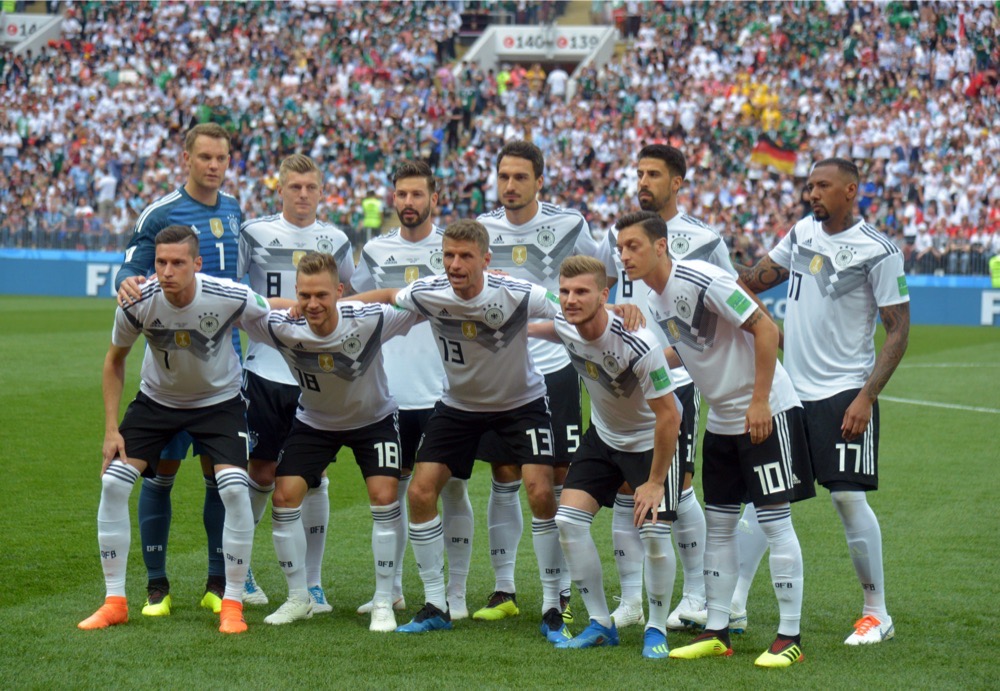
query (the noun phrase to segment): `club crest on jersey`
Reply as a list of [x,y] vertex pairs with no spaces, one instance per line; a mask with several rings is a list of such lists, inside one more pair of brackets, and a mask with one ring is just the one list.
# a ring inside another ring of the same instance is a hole
[[220,323],[217,314],[209,313],[200,317],[199,327],[201,331],[209,335],[214,334],[220,327]]
[[688,239],[681,236],[677,236],[672,240],[670,245],[671,251],[678,255],[683,255],[687,253],[691,247]]
[[334,370],[335,366],[335,362],[333,356],[328,353],[320,353],[318,356],[318,364],[321,369],[326,372],[330,372]]
[[517,245],[512,248],[512,260],[514,264],[519,266],[522,265],[527,261],[528,255],[526,246],[522,245]]
[[834,262],[837,267],[842,268],[848,266],[854,258],[854,255],[850,248],[845,247],[841,247],[834,257]]
[[239,221],[235,215],[229,214],[228,219],[229,229],[233,235],[237,236],[239,235],[240,227]]
[[824,262],[823,256],[816,254],[810,262],[809,267],[810,273],[814,275],[818,274],[822,270]]
[[435,250],[431,255],[429,259],[429,264],[435,271],[443,269],[443,252],[440,250]]
[[585,361],[585,369],[588,377],[594,380],[599,380],[599,371],[597,367],[594,363],[590,361]]
[[541,246],[547,248],[555,244],[556,238],[554,233],[548,228],[542,228],[537,234],[537,243]]
[[327,253],[332,253],[333,249],[333,243],[329,238],[325,237],[321,237],[317,239],[316,247],[318,252]]
[[307,251],[301,250],[295,250],[292,254],[292,260],[293,266],[297,268],[300,261],[307,255]]
[[191,338],[189,332],[185,330],[175,332],[174,336],[174,340],[176,345],[181,348],[186,348],[190,347],[191,343]]
[[476,323],[471,321],[464,321],[462,324],[462,332],[463,336],[470,340],[474,340],[478,333],[478,331]]
[[496,306],[491,306],[485,313],[484,320],[488,325],[494,328],[498,327],[503,323],[505,316],[502,310]]
[[411,283],[419,278],[419,266],[406,266],[404,272],[404,280],[407,285]]
[[605,369],[612,374],[618,374],[621,368],[616,358],[611,354],[606,354],[604,357],[602,362]]
[[342,347],[343,351],[347,354],[353,356],[357,354],[361,351],[362,347],[361,340],[354,335],[343,342]]
[[209,222],[211,232],[213,236],[217,238],[221,238],[224,234],[225,230],[222,220],[218,218],[211,218]]
[[688,321],[692,315],[692,309],[689,303],[682,298],[678,298],[675,303],[675,308],[679,316]]

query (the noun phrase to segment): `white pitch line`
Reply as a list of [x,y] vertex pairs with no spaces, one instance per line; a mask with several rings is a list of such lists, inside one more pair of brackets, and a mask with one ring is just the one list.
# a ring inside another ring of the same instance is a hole
[[897,367],[901,369],[930,368],[945,368],[949,369],[956,368],[965,368],[1000,367],[1000,363],[951,363],[901,364]]
[[958,404],[939,403],[900,398],[885,396],[879,396],[879,400],[929,407],[951,409],[957,410],[995,414],[1000,414],[1000,409],[960,405]]

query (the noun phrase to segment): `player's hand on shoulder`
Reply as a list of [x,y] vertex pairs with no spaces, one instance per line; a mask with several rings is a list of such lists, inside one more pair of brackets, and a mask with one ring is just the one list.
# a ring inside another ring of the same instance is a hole
[[846,410],[841,427],[843,437],[845,441],[852,441],[862,435],[867,427],[872,416],[872,403],[869,399],[866,393],[862,390]]
[[147,282],[146,276],[131,276],[124,279],[119,288],[117,296],[118,304],[123,307],[127,307],[137,301],[141,296],[141,285]]
[[123,437],[117,430],[106,432],[102,452],[103,461],[101,471],[101,476],[107,470],[110,464],[115,458],[119,458],[123,462],[127,463],[128,460],[125,451],[125,446]]
[[766,440],[771,434],[773,421],[770,407],[768,401],[752,401],[748,407],[746,415],[745,432],[749,432],[752,444],[759,444]]
[[646,322],[645,318],[640,308],[633,304],[618,304],[609,306],[610,310],[617,316],[622,319],[624,327],[628,331],[633,332],[645,326]]

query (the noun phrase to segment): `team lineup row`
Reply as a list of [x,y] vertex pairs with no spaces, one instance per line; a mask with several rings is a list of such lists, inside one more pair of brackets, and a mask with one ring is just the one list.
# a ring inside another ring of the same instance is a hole
[[[373,516],[374,598],[358,610],[371,613],[371,630],[417,632],[445,629],[468,614],[465,596],[474,521],[465,485],[476,457],[490,462],[494,478],[487,515],[496,589],[474,618],[492,620],[518,614],[512,566],[522,528],[518,489],[525,485],[543,594],[541,632],[558,647],[579,648],[617,644],[617,626],[646,623],[643,656],[687,658],[732,654],[729,632],[745,629],[745,593],[767,548],[780,615],[775,643],[756,660],[763,667],[785,667],[801,659],[802,561],[789,503],[815,495],[813,477],[828,489],[842,519],[865,599],[864,610],[846,644],[874,643],[895,635],[885,604],[878,523],[864,496],[877,487],[878,395],[906,350],[908,299],[899,251],[852,212],[859,180],[853,163],[831,158],[815,164],[807,186],[814,214],[798,222],[761,263],[737,276],[718,233],[676,209],[676,195],[687,173],[683,153],[669,146],[649,145],[638,154],[640,211],[621,217],[605,243],[595,242],[580,214],[537,201],[545,170],[541,152],[528,142],[510,142],[497,157],[499,210],[440,230],[431,221],[437,190],[430,169],[418,161],[401,164],[393,177],[400,228],[367,244],[355,269],[343,233],[315,219],[321,186],[318,168],[306,156],[292,155],[280,166],[281,215],[243,223],[236,201],[219,192],[230,148],[225,132],[201,124],[184,141],[188,183],[142,213],[118,278],[120,303],[104,375],[106,426],[99,537],[107,588],[106,603],[79,627],[101,628],[128,620],[123,581],[130,539],[127,499],[140,472],[146,476],[138,508],[149,582],[145,615],[170,614],[165,562],[170,486],[189,442],[171,439],[182,429],[193,437],[205,472],[210,557],[204,605],[220,613],[222,632],[243,631],[242,603],[267,602],[248,569],[253,530],[272,491],[273,544],[289,586],[288,600],[264,621],[283,625],[328,610],[319,573],[329,507],[324,470],[342,446],[351,446],[366,481]],[[590,524],[601,505],[614,508],[614,539],[623,603],[609,614]],[[396,627],[407,526],[425,592],[423,606],[410,623]],[[785,368],[776,360],[781,334],[753,293],[787,280],[790,290],[784,337]],[[139,393],[118,425],[126,355],[141,332],[147,340]],[[710,405],[703,452],[704,513],[691,489],[699,392]],[[571,635],[570,578],[583,599],[591,622],[578,636]],[[224,341],[235,325],[251,337],[245,366]],[[704,627],[692,644],[669,651],[667,629]],[[676,566],[671,531],[684,569],[683,599],[670,611]],[[591,427],[580,436],[579,380],[591,395]],[[638,307],[616,316],[605,309],[610,287]],[[873,340],[876,313],[886,326],[887,341],[876,357]],[[742,503],[750,530],[736,538]],[[249,287],[213,278],[249,275]],[[647,590],[648,624],[642,606],[643,581]]]

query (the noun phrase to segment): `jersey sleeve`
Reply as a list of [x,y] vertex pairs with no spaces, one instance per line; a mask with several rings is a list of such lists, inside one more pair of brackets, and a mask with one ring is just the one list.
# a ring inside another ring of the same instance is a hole
[[670,369],[663,351],[655,337],[650,333],[650,338],[644,339],[651,348],[631,365],[643,389],[644,398],[648,400],[662,397],[673,393],[676,387],[670,376]]
[[384,317],[383,335],[382,339],[383,343],[394,337],[406,334],[412,326],[424,320],[424,317],[418,313],[409,311],[394,305],[381,305]]
[[769,251],[768,255],[774,263],[786,269],[791,269],[792,242],[795,230],[794,227]]
[[529,318],[553,319],[562,312],[558,299],[554,294],[542,287],[536,284],[532,284],[529,300]]
[[153,210],[143,212],[139,217],[128,245],[125,250],[124,261],[115,277],[114,284],[116,292],[120,287],[121,283],[128,277],[137,276],[147,276],[151,271],[154,265],[155,255],[155,235],[166,226],[166,217]]
[[239,327],[246,329],[243,325],[254,320],[266,317],[270,310],[269,303],[261,296],[244,284],[235,284],[244,289],[246,293],[246,301],[244,309],[236,322]]
[[246,228],[246,222],[241,227],[240,233],[238,239],[238,250],[236,279],[241,280],[248,272],[251,264],[252,256],[252,248],[248,238],[249,238]]
[[422,281],[418,280],[411,283],[397,292],[395,300],[395,305],[404,310],[415,312],[419,311],[412,297],[412,290],[415,285],[419,285]]
[[354,270],[350,280],[351,287],[355,293],[373,290],[377,287],[370,269],[369,263],[372,261],[371,257],[363,248],[358,263]]
[[711,252],[705,259],[707,261],[725,271],[736,278],[738,274],[732,263],[726,243],[720,238],[713,248]]
[[355,272],[355,267],[351,250],[352,246],[350,241],[342,231],[338,231],[343,237],[343,241],[333,254],[338,270],[340,281],[345,287],[355,290],[352,281],[353,276]]
[[736,326],[740,326],[758,309],[757,305],[744,290],[737,285],[735,278],[727,274],[715,276],[706,293],[706,301],[712,310],[725,320]]
[[131,347],[136,341],[141,333],[141,321],[137,313],[145,307],[143,302],[129,307],[128,311],[124,310],[121,306],[117,307],[113,327],[111,341],[112,345],[123,348]]
[[[268,327],[269,313],[266,313],[255,318],[245,318],[241,320],[241,327],[247,334],[251,340],[271,346],[274,345],[273,339],[270,331]],[[288,310],[275,311],[275,314],[287,316]]]
[[611,247],[607,241],[598,241],[594,239],[589,225],[585,219],[581,219],[582,226],[576,240],[575,248],[576,254],[591,256],[605,264],[606,274],[609,278],[617,278],[617,271]]
[[870,270],[868,277],[878,307],[884,307],[909,302],[909,297],[902,254],[898,251],[887,255]]

